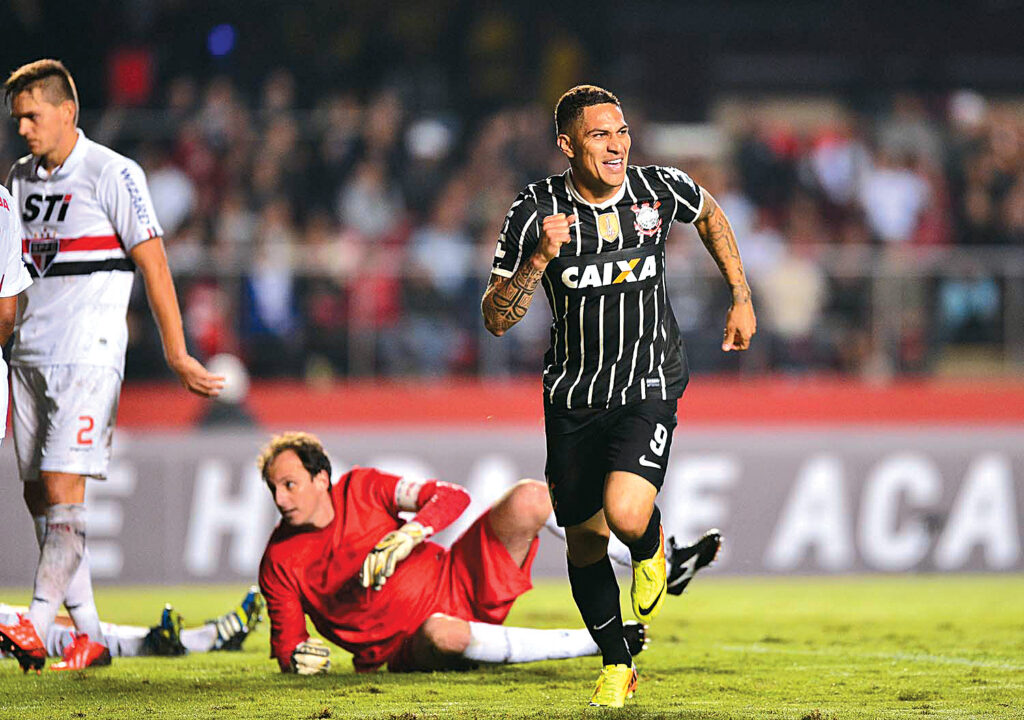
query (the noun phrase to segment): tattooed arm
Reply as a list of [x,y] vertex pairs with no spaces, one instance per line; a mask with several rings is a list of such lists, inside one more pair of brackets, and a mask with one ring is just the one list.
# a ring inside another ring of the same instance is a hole
[[482,310],[485,326],[489,332],[499,337],[524,317],[530,305],[534,293],[550,261],[557,256],[562,246],[570,240],[569,229],[576,219],[574,215],[566,217],[563,213],[546,217],[543,221],[541,237],[536,250],[516,271],[509,279],[492,274],[490,282],[482,300]]
[[735,236],[727,218],[710,193],[702,189],[703,205],[700,215],[694,220],[694,225],[709,253],[715,261],[732,292],[732,304],[728,312],[722,347],[723,351],[747,349],[756,330],[756,319],[753,308],[750,289],[746,279]]
[[528,261],[523,263],[510,279],[493,275],[482,299],[482,309],[485,327],[494,335],[499,337],[524,317],[532,300],[533,295],[543,275],[546,263],[541,267],[532,256]]

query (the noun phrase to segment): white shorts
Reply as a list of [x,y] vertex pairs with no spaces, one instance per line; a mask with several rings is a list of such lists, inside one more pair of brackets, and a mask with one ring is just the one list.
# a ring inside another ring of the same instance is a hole
[[14,366],[11,371],[12,430],[21,480],[25,482],[40,480],[40,472],[72,473],[105,480],[111,453],[112,436],[117,412],[121,380],[119,373],[113,368],[88,365],[54,365],[39,367]]

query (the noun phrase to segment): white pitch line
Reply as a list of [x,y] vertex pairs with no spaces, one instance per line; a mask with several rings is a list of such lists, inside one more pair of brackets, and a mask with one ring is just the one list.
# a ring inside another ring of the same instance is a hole
[[732,652],[745,652],[829,656],[838,656],[885,659],[897,661],[920,662],[938,664],[947,664],[1018,671],[1024,670],[1024,665],[1018,665],[1007,662],[996,662],[973,660],[968,658],[945,656],[922,653],[863,653],[840,650],[786,648],[757,644],[749,645],[718,645],[720,649]]

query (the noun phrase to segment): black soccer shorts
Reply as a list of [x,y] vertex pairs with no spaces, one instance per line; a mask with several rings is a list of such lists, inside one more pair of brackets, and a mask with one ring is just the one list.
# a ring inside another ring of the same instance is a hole
[[603,495],[606,476],[613,471],[626,471],[642,476],[660,491],[664,481],[676,419],[677,400],[650,399],[607,410],[585,410],[547,416],[545,420],[547,450],[546,477],[558,526],[566,527],[582,523],[603,507]]

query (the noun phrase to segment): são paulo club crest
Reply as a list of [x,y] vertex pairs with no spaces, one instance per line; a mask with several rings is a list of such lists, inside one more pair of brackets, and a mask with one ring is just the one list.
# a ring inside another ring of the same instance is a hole
[[45,235],[29,239],[28,244],[28,252],[31,258],[32,263],[40,277],[43,277],[49,269],[59,250],[60,243],[59,239],[51,235]]
[[662,220],[657,210],[660,206],[660,201],[655,200],[653,205],[647,202],[632,205],[631,209],[635,214],[634,227],[639,234],[648,237],[655,235],[661,228],[662,224]]

